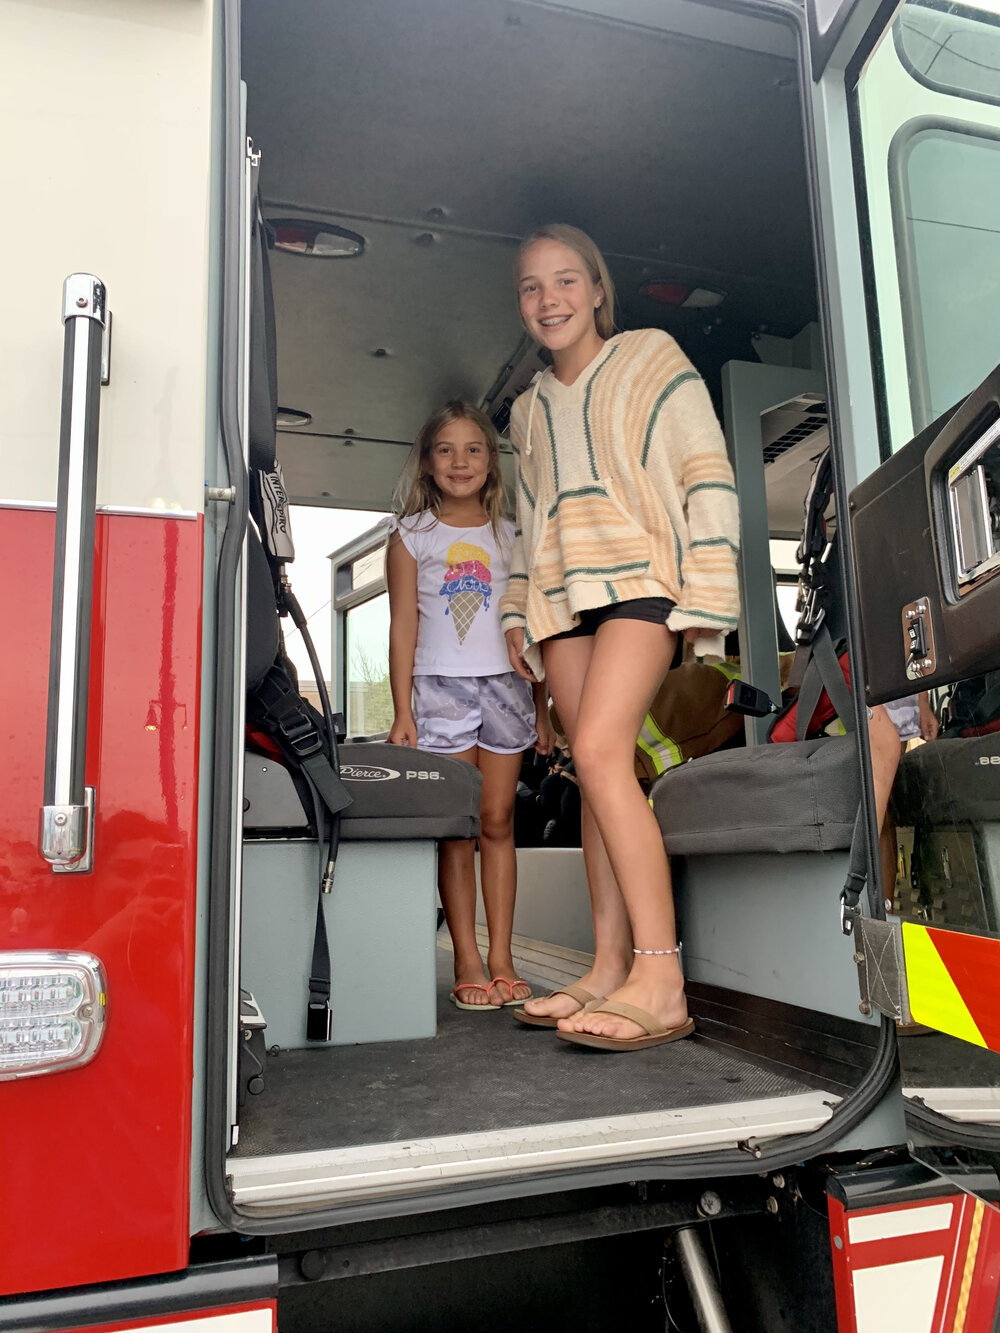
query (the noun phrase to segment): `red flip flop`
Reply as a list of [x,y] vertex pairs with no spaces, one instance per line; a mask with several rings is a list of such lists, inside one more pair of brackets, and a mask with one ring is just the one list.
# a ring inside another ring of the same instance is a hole
[[[491,981],[488,988],[491,992],[494,986],[502,985],[508,988],[511,998],[505,1001],[501,1000],[501,1007],[519,1006],[524,1004],[526,1000],[533,998],[529,984],[518,978],[510,979],[502,977],[495,977]],[[519,985],[528,987],[529,995],[516,1000],[513,996],[513,988]]]
[[[495,1010],[501,1006],[493,1003],[489,1000],[491,985],[484,985],[473,983],[462,983],[454,987],[449,998],[456,1007],[464,1011],[474,1012]],[[465,1002],[460,997],[460,993],[468,990],[480,991],[487,996],[488,1003],[482,1004]]]

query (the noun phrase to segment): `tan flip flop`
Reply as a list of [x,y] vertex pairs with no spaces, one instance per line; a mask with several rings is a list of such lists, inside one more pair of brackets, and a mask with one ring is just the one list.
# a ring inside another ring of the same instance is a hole
[[647,1035],[634,1038],[618,1038],[583,1032],[556,1031],[558,1037],[572,1043],[601,1050],[612,1051],[630,1051],[665,1044],[685,1038],[694,1032],[694,1022],[690,1018],[679,1027],[665,1028],[651,1015],[640,1008],[621,1002],[606,1001],[597,1006],[587,1008],[589,1013],[599,1013],[623,1017],[637,1024],[644,1029]]
[[[604,1003],[604,997],[595,996],[577,983],[570,983],[553,991],[543,998],[551,998],[560,994],[564,994],[577,1001],[583,1009],[589,1008],[595,1005]],[[518,1007],[514,1012],[514,1017],[527,1025],[555,1029],[559,1020],[551,1016],[531,1014]]]

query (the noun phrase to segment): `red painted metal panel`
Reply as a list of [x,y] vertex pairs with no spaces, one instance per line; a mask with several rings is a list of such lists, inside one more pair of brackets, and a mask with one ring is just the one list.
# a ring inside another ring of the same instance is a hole
[[202,548],[202,522],[169,517],[99,516],[97,521],[87,778],[97,791],[94,871],[87,875],[54,875],[38,854],[37,841],[44,763],[54,518],[52,511],[0,511],[0,559],[5,650],[0,661],[0,949],[81,948],[101,957],[108,975],[107,1027],[101,1051],[85,1069],[0,1084],[0,1214],[6,1219],[0,1255],[0,1293],[25,1292],[176,1270],[187,1265],[189,1194]]
[[[934,1333],[991,1333],[997,1311],[997,1295],[1000,1284],[1000,1213],[971,1196],[957,1192],[911,1203],[848,1211],[832,1196],[828,1200],[839,1333],[856,1333],[859,1322],[871,1328],[884,1311],[870,1291],[860,1321],[855,1309],[855,1274],[868,1270],[884,1270],[939,1256],[943,1263],[932,1310],[926,1310],[927,1326]],[[859,1218],[892,1218],[942,1203],[954,1205],[949,1226],[869,1239],[851,1239],[851,1220]]]
[[856,1329],[850,1268],[848,1262],[848,1238],[847,1213],[840,1201],[828,1195],[828,1208],[831,1239],[831,1254],[834,1282],[838,1333],[856,1333]]

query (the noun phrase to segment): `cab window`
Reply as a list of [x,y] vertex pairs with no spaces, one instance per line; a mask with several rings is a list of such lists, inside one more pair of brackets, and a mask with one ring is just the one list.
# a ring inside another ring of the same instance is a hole
[[997,14],[970,6],[946,6],[908,0],[863,72],[856,89],[855,122],[860,141],[869,241],[869,296],[882,389],[887,451],[895,450],[971,391],[997,363],[1000,337],[1000,28]]

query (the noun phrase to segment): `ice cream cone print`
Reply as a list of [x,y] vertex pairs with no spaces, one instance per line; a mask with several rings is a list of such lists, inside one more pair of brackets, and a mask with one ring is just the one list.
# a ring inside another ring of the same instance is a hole
[[460,643],[464,641],[477,613],[484,602],[484,596],[481,592],[463,591],[451,596],[449,609]]
[[456,542],[448,549],[446,557],[448,565],[440,594],[447,598],[446,615],[450,614],[460,643],[463,643],[480,609],[488,608],[492,587],[488,553],[481,548],[470,543]]
[[480,562],[484,568],[488,570],[490,559],[488,553],[476,545],[464,542],[456,542],[449,547],[446,556],[450,568],[474,562]]

